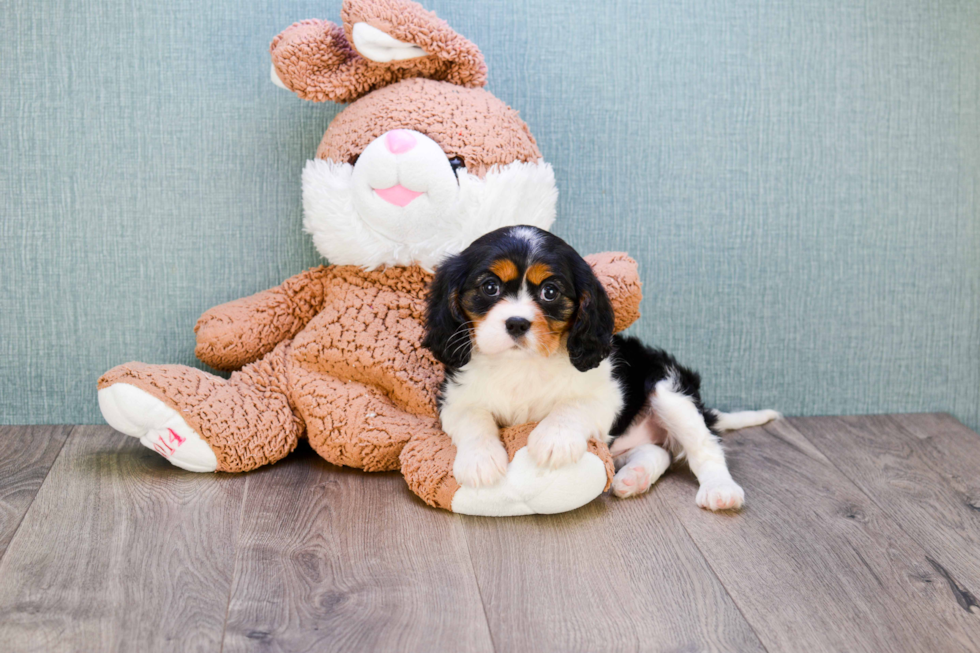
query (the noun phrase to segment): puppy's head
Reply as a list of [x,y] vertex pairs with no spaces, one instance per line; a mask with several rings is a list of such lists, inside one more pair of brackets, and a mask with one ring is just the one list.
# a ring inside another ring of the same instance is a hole
[[564,349],[575,367],[582,372],[594,368],[610,354],[614,320],[612,306],[604,289],[589,266],[575,250],[558,237],[536,227],[518,226],[502,228],[484,235],[459,254],[448,259],[438,266],[430,291],[424,345],[448,368],[457,368],[466,364],[474,350],[487,355],[499,355],[509,352],[549,356]]

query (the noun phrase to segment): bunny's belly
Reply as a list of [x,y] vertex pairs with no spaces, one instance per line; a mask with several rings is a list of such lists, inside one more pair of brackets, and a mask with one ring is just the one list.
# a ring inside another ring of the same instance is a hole
[[424,301],[418,295],[378,284],[366,284],[360,276],[357,283],[338,284],[330,290],[326,304],[321,311],[293,341],[289,364],[301,366],[306,370],[325,373],[339,379],[359,382],[379,388],[401,408],[414,414],[437,416],[436,398],[442,375],[442,368],[422,346]]

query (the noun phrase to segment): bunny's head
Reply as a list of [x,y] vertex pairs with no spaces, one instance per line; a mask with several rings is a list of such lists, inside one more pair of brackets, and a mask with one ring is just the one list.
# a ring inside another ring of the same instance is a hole
[[272,41],[273,81],[308,101],[353,102],[330,123],[316,154],[303,171],[304,224],[319,252],[333,263],[367,267],[418,264],[430,269],[447,255],[458,253],[478,237],[505,225],[528,224],[547,229],[554,220],[557,193],[551,166],[543,161],[533,136],[515,111],[482,88],[486,79],[486,67],[479,49],[430,12],[407,0],[344,0],[341,27],[325,21],[308,20],[292,25]]

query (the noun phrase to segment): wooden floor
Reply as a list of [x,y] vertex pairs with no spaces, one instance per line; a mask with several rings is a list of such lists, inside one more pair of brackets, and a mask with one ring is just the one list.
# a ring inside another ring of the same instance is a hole
[[499,519],[471,518],[430,509],[409,493],[398,474],[370,474],[333,467],[303,448],[276,466],[241,475],[199,475],[180,471],[131,439],[102,426],[0,427],[0,650],[5,651],[659,651],[980,651],[980,437],[945,414],[789,419],[727,438],[733,476],[746,488],[747,506],[740,514],[711,514],[694,506],[695,482],[686,470],[673,470],[645,497],[621,501],[607,496],[565,515]]

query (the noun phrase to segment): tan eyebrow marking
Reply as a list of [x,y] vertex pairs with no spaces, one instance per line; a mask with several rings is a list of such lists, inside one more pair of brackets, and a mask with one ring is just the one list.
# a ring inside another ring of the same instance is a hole
[[488,269],[495,274],[501,281],[505,283],[517,278],[518,274],[517,266],[509,259],[497,259]]
[[553,274],[549,266],[543,263],[535,263],[529,267],[526,273],[526,277],[533,285],[539,285]]

